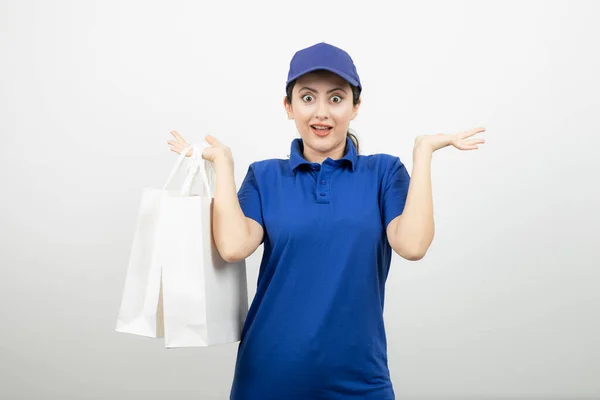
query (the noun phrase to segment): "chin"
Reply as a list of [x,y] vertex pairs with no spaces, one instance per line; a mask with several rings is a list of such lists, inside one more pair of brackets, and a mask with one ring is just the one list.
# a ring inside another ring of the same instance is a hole
[[319,137],[311,133],[308,139],[304,136],[302,140],[312,148],[321,152],[326,152],[331,151],[342,142],[346,143],[345,142],[346,137],[340,138],[335,136],[331,134],[327,136],[323,137]]

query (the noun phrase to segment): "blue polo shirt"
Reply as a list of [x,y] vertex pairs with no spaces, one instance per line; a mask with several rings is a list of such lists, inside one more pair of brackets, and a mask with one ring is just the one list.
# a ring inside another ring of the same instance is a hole
[[385,286],[393,251],[387,241],[386,228],[389,222],[402,213],[406,200],[410,177],[405,167],[398,157],[385,154],[358,155],[352,142],[348,137],[344,157],[338,160],[328,158],[321,164],[309,162],[303,158],[303,143],[301,139],[292,140],[290,159],[271,159],[252,163],[238,192],[239,202],[245,215],[261,224],[264,230],[264,250],[258,277],[256,294],[252,302],[242,330],[230,399],[242,400],[395,399],[388,367],[386,337],[383,317]]

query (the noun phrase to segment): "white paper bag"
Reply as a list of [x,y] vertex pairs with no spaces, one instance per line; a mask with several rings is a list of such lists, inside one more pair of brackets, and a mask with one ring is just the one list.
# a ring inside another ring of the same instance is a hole
[[[218,253],[212,236],[211,221],[214,185],[214,171],[206,160],[200,158],[205,145],[193,145],[193,156],[189,157],[185,180],[180,191],[168,190],[169,184],[181,167],[188,149],[183,151],[162,190],[150,188],[144,190],[128,266],[121,306],[118,317],[116,331],[156,338],[164,338],[166,348],[208,346],[239,341],[248,309],[246,264],[244,260],[234,263],[226,263]],[[202,194],[190,194],[193,183],[198,180],[203,183]]]

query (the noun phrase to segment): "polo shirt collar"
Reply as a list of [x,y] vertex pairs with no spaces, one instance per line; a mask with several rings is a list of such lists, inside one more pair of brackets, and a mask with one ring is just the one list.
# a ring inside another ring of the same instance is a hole
[[[304,158],[302,154],[303,150],[303,142],[301,138],[297,138],[292,141],[290,153],[290,157],[289,161],[291,169],[294,171],[301,165],[311,165],[312,163],[308,161]],[[349,164],[351,169],[354,170],[358,156],[354,144],[351,139],[347,136],[346,141],[345,155],[340,159]]]

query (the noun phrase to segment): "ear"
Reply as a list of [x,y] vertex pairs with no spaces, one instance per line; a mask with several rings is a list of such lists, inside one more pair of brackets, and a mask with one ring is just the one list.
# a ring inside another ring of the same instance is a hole
[[358,113],[361,103],[362,97],[359,97],[359,98],[356,105],[354,106],[353,107],[353,112],[352,112],[350,120],[354,120]]
[[292,105],[287,102],[287,98],[285,95],[283,98],[283,102],[285,110],[289,119],[289,116],[293,114],[292,109]]

